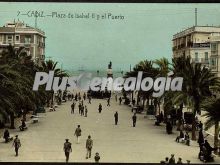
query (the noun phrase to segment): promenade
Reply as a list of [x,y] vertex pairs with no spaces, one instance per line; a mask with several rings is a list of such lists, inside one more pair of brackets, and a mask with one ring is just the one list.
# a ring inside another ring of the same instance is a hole
[[[75,110],[75,114],[71,114],[71,100],[64,103],[57,108],[55,112],[48,112],[45,114],[38,114],[46,117],[44,117],[39,119],[39,123],[28,122],[28,130],[21,133],[18,129],[9,131],[14,135],[18,133],[22,145],[19,151],[19,156],[15,157],[14,149],[12,146],[12,142],[5,144],[1,138],[0,144],[0,161],[25,162],[65,162],[65,156],[63,150],[63,144],[68,137],[71,143],[73,151],[70,155],[70,162],[94,162],[94,158],[95,152],[99,152],[101,157],[100,162],[125,162],[157,163],[174,153],[177,161],[180,156],[185,164],[187,159],[194,163],[201,163],[197,157],[198,156],[199,148],[197,142],[191,142],[191,146],[187,146],[182,144],[174,142],[178,132],[174,131],[174,134],[168,135],[166,133],[165,126],[154,126],[154,120],[144,118],[145,113],[137,115],[137,123],[136,127],[132,127],[132,115],[131,108],[125,105],[121,105],[112,98],[111,101],[111,106],[107,107],[107,100],[92,99],[92,104],[88,104],[88,100],[84,101],[84,105],[87,105],[88,111],[88,117],[80,116],[78,112],[78,101]],[[93,140],[92,158],[88,159],[85,159],[86,153],[85,143],[88,136],[90,134]],[[80,144],[76,144],[76,138],[74,135],[74,131],[78,124],[81,124],[82,134]],[[119,114],[119,124],[114,126],[114,114],[117,110]],[[103,106],[103,110],[101,114],[98,113],[98,105],[100,102]],[[220,163],[219,157],[216,157],[214,163]]]

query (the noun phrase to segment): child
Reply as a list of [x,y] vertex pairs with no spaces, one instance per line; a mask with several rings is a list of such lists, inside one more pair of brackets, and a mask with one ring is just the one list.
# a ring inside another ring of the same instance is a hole
[[100,159],[99,153],[98,152],[96,153],[94,158],[96,163],[98,163]]

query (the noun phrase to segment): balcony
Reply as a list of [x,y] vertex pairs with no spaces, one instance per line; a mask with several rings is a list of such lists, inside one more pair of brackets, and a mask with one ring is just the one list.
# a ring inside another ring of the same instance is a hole
[[192,58],[192,63],[198,63],[205,64],[209,64],[209,59],[201,58]]
[[175,46],[171,49],[174,51],[177,50],[177,46]]
[[217,66],[215,65],[210,65],[209,68],[214,71],[218,70],[217,69]]
[[209,59],[203,58],[201,58],[201,63],[205,64],[209,64]]

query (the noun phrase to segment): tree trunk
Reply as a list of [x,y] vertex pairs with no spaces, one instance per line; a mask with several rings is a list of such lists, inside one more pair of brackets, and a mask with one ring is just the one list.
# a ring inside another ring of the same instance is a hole
[[14,113],[12,113],[14,112],[10,113],[10,120],[11,124],[10,129],[15,129],[14,120],[15,116],[14,118]]
[[195,119],[196,113],[200,111],[200,99],[196,96],[194,96],[194,105],[193,109],[194,107],[193,111],[193,115],[192,128],[192,140],[196,140],[196,120]]
[[54,103],[54,92],[51,93],[52,97],[51,95],[52,98],[50,99],[52,100],[51,103],[53,107]]
[[[218,138],[219,134],[219,123],[217,120],[215,123],[215,128],[214,141],[214,148],[218,148],[219,146],[219,142]],[[218,150],[215,150],[215,154],[218,154]]]
[[27,110],[24,110],[22,116],[23,120],[26,121],[26,118]]
[[145,100],[147,99],[143,98],[143,110],[145,105]]
[[133,91],[131,91],[131,92],[132,102],[134,98],[133,94]]
[[159,113],[159,115],[161,111],[160,106],[160,100],[157,105],[158,107]]
[[196,125],[195,116],[193,115],[192,128],[192,140],[196,140]]

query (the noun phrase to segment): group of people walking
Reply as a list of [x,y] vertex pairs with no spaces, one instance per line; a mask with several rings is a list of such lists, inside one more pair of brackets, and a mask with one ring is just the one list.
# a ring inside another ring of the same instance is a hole
[[[85,147],[87,152],[86,153],[86,159],[91,158],[93,145],[93,141],[90,135],[89,135],[86,141],[86,145]],[[72,145],[69,141],[69,139],[66,139],[66,143],[65,141],[63,148],[65,154],[66,160],[67,163],[69,160],[69,156],[72,151]],[[79,124],[78,127],[76,129],[74,134],[77,138],[77,143],[78,145],[80,141],[79,137],[81,136],[81,129]],[[100,158],[99,154],[97,151],[94,157],[95,161],[95,162],[99,162]]]

